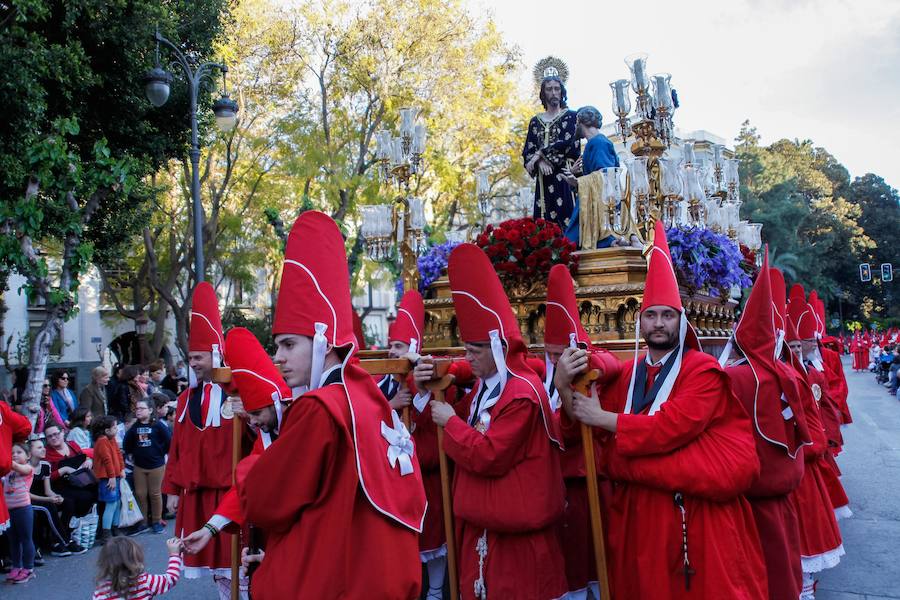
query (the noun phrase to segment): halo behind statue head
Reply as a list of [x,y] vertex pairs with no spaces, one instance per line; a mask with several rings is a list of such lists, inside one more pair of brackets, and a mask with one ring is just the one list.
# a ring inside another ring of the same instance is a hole
[[558,78],[564,85],[567,81],[569,73],[568,67],[562,59],[552,56],[548,56],[537,62],[533,70],[533,74],[536,87],[540,88],[544,80],[550,78]]

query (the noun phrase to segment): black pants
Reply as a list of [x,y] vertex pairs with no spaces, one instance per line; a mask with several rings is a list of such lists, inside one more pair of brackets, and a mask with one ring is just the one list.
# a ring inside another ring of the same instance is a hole
[[61,482],[53,486],[54,491],[63,497],[63,502],[60,506],[61,528],[60,532],[67,541],[71,539],[70,521],[74,517],[81,517],[90,512],[92,507],[97,501],[97,490],[96,486],[81,488],[75,487]]

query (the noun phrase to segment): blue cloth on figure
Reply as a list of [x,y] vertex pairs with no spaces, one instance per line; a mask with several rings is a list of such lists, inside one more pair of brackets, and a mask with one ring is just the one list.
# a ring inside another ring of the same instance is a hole
[[[584,149],[582,160],[582,174],[587,175],[593,172],[604,168],[620,166],[619,160],[612,143],[605,135],[599,133],[588,141]],[[568,226],[565,231],[565,236],[578,245],[580,240],[579,224],[580,202],[576,194],[575,207]],[[613,241],[613,236],[609,236],[597,244],[597,248],[610,247]]]

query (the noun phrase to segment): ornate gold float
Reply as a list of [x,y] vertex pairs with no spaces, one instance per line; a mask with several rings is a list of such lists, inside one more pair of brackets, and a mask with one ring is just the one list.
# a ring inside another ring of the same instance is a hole
[[[635,335],[635,319],[642,300],[647,267],[640,248],[614,247],[580,252],[578,271],[574,278],[581,320],[592,340],[615,347],[620,345],[613,342],[633,342]],[[425,300],[426,316],[424,346],[429,349],[445,349],[461,346],[448,279],[444,276],[433,283]],[[682,300],[691,323],[702,337],[724,337],[730,335],[735,319],[736,301],[697,293],[692,295],[682,289]],[[545,283],[537,283],[526,288],[522,287],[507,290],[524,339],[528,344],[541,344],[543,340],[546,288]]]

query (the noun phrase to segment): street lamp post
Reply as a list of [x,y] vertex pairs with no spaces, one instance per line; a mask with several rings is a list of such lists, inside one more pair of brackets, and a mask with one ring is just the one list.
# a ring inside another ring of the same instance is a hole
[[190,88],[191,149],[190,154],[192,175],[191,192],[193,215],[195,276],[197,283],[204,280],[203,236],[202,232],[203,214],[200,197],[199,164],[200,154],[197,109],[200,84],[206,75],[211,75],[216,68],[223,73],[223,96],[215,102],[213,107],[218,127],[224,132],[231,131],[237,124],[238,104],[228,96],[225,78],[228,68],[223,63],[205,62],[194,69],[180,50],[157,31],[153,39],[157,42],[156,59],[156,66],[145,75],[145,92],[148,99],[156,108],[162,106],[168,100],[172,75],[159,66],[159,45],[163,44],[172,50],[178,63],[185,72]]

